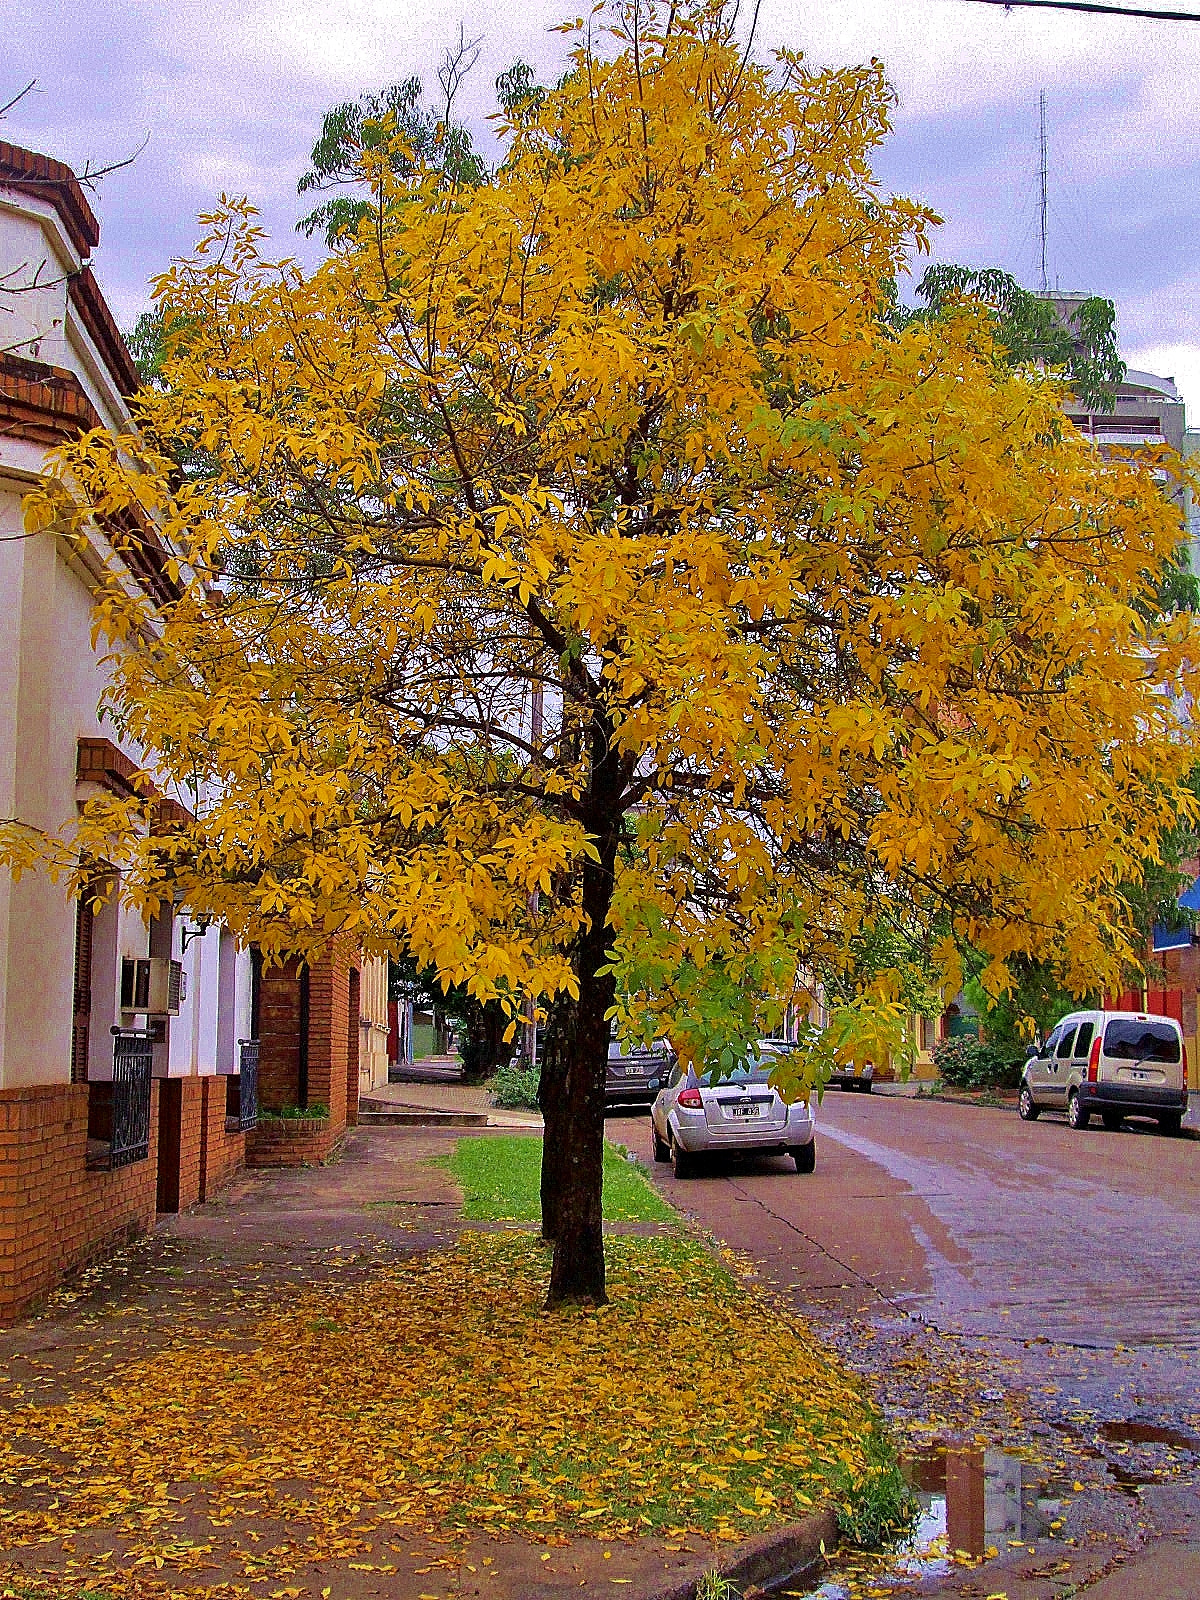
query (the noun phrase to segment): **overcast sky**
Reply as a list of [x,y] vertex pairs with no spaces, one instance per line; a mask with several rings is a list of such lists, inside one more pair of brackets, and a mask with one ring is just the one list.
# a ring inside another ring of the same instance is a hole
[[[841,65],[882,57],[900,99],[893,134],[878,164],[886,186],[927,202],[945,219],[934,246],[938,258],[1004,266],[1033,288],[1039,281],[1038,98],[1047,93],[1049,187],[1048,273],[1052,286],[1107,295],[1117,303],[1122,351],[1130,365],[1177,377],[1194,424],[1200,422],[1200,123],[1194,89],[1200,78],[1200,25],[994,7],[961,0],[763,0],[758,37],[763,50],[778,43],[803,49],[815,63]],[[254,199],[281,250],[301,249],[292,227],[303,209],[295,189],[326,107],[417,72],[433,87],[437,62],[460,28],[483,38],[482,53],[461,108],[485,144],[494,76],[519,55],[550,76],[562,59],[566,41],[550,27],[572,11],[564,0],[524,0],[518,7],[473,0],[428,0],[418,9],[387,0],[184,0],[0,0],[0,101],[34,77],[38,85],[0,128],[3,136],[79,166],[117,160],[147,140],[133,167],[107,177],[93,199],[104,232],[96,269],[121,324],[128,327],[147,302],[147,280],[194,241],[197,215],[223,190]]]

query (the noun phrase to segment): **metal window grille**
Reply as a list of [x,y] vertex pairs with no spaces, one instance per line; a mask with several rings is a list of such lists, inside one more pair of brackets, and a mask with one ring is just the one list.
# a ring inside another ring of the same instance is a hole
[[147,1030],[124,1030],[114,1027],[112,1031],[114,1047],[109,1165],[113,1169],[147,1158],[149,1151],[153,1047],[153,1035]]
[[257,1126],[258,1098],[257,1086],[260,1050],[260,1042],[256,1039],[239,1040],[239,1062],[240,1084],[238,1126],[243,1132],[253,1129]]

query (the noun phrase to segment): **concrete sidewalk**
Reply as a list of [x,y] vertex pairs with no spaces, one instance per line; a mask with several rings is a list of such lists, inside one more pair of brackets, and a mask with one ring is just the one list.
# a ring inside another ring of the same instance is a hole
[[[323,1535],[305,1478],[264,1483],[262,1495],[222,1496],[219,1470],[165,1481],[151,1515],[140,1502],[89,1519],[87,1496],[103,1498],[115,1470],[104,1452],[104,1417],[148,1386],[141,1369],[192,1349],[220,1373],[260,1345],[262,1324],[314,1290],[343,1293],[454,1245],[463,1226],[457,1189],[443,1162],[461,1133],[456,1128],[352,1127],[339,1157],[327,1167],[243,1172],[216,1198],[174,1218],[51,1297],[41,1314],[0,1334],[0,1423],[21,1441],[25,1407],[66,1405],[95,1413],[97,1445],[83,1476],[83,1510],[57,1456],[46,1467],[20,1443],[19,1476],[0,1463],[0,1593],[34,1600],[164,1600],[173,1595],[311,1600],[565,1600],[622,1586],[632,1600],[689,1600],[703,1571],[738,1560],[787,1563],[798,1548],[809,1559],[834,1536],[829,1512],[737,1548],[697,1536],[596,1537],[568,1528],[546,1537],[439,1523],[436,1506],[399,1522],[391,1501],[370,1488],[376,1464],[364,1462],[362,1487],[355,1483],[353,1515],[331,1540]],[[318,1321],[302,1331],[295,1382],[320,1387],[329,1375],[306,1365],[337,1325]],[[340,1378],[347,1430],[370,1395],[345,1371]],[[178,1434],[204,1428],[163,1392],[162,1414]],[[461,1089],[455,1099],[434,1095],[432,1104],[481,1105]],[[48,1506],[54,1518],[31,1531],[25,1519]],[[202,1461],[207,1445],[199,1436],[185,1448]],[[396,1336],[397,1359],[421,1359]],[[246,1391],[247,1421],[253,1423],[255,1395]],[[137,1449],[154,1450],[150,1436]]]

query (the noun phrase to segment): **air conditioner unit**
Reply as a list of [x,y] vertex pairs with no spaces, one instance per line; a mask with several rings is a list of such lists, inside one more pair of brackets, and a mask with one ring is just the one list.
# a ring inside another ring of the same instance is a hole
[[164,958],[124,959],[122,966],[121,1006],[123,1010],[154,1016],[170,1016],[178,1014],[182,1000],[186,997],[186,979],[180,962]]

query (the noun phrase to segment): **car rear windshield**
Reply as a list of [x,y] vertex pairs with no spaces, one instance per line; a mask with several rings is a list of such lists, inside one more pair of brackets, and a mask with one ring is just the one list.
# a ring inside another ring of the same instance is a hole
[[705,1086],[718,1088],[727,1083],[739,1083],[766,1084],[777,1063],[773,1060],[737,1067],[732,1072],[718,1076],[711,1072],[705,1075]]
[[1170,1023],[1145,1021],[1134,1019],[1117,1019],[1109,1022],[1105,1031],[1103,1052],[1113,1059],[1178,1063],[1180,1059],[1180,1039],[1177,1031]]

